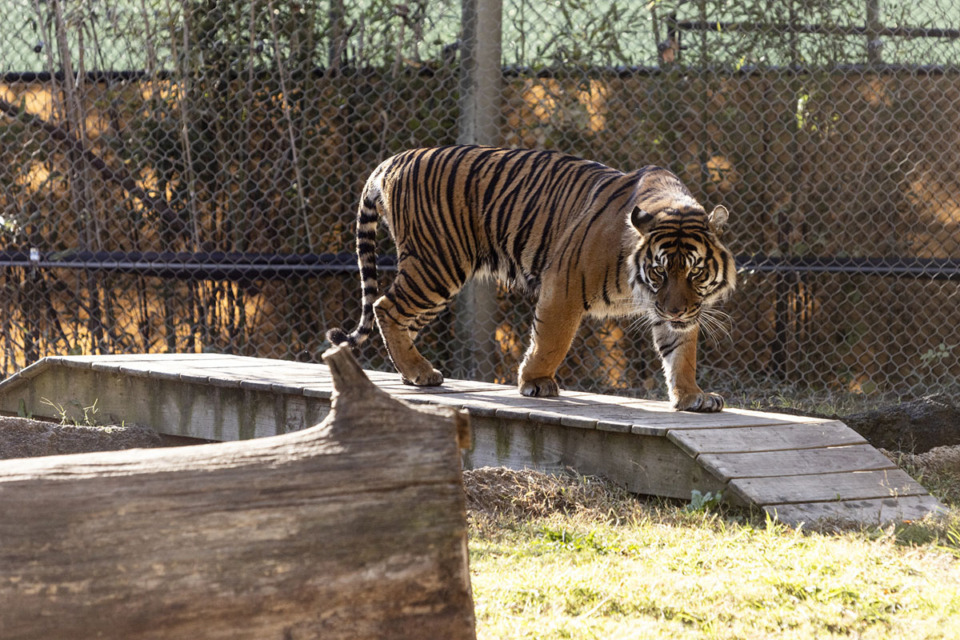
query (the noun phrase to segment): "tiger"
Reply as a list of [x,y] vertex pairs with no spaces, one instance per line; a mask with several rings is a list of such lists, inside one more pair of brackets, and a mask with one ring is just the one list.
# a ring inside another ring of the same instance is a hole
[[[719,239],[730,215],[722,204],[708,214],[673,172],[653,165],[625,173],[596,162],[555,151],[457,145],[407,150],[382,162],[370,175],[362,190],[356,223],[356,249],[362,286],[362,311],[358,326],[351,334],[338,327],[326,333],[331,344],[357,347],[369,337],[376,321],[390,359],[406,383],[421,386],[442,385],[444,375],[419,353],[413,340],[472,278],[492,278],[536,297],[531,340],[518,371],[518,390],[523,396],[550,397],[560,394],[556,374],[584,317],[632,316],[650,326],[665,376],[669,398],[674,409],[701,412],[721,411],[725,400],[717,393],[704,392],[695,381],[699,326],[712,317],[707,311],[729,296],[736,286],[735,258]],[[375,239],[379,220],[383,221],[397,248],[397,274],[383,295],[379,294]]]

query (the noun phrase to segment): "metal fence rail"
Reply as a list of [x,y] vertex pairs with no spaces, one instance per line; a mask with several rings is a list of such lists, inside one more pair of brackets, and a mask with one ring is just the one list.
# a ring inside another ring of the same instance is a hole
[[[181,0],[159,3],[124,0],[13,0],[0,35],[0,377],[47,354],[202,350],[313,360],[323,351],[326,328],[356,321],[360,295],[353,250],[353,221],[362,182],[380,160],[409,147],[466,142],[559,149],[625,169],[656,163],[674,170],[708,208],[723,202],[732,212],[728,239],[742,274],[726,328],[705,340],[700,354],[703,383],[745,403],[781,394],[814,399],[853,395],[866,399],[960,390],[960,155],[960,8],[938,2],[784,0],[772,3],[668,2],[484,0],[344,3],[340,0]],[[420,338],[423,351],[449,376],[513,381],[528,338],[531,302],[496,287],[466,290]],[[559,374],[563,386],[635,394],[662,395],[659,364],[646,335],[623,322],[604,320],[585,324]],[[362,353],[369,367],[390,367],[377,338]],[[380,235],[383,283],[395,265],[388,237]]]

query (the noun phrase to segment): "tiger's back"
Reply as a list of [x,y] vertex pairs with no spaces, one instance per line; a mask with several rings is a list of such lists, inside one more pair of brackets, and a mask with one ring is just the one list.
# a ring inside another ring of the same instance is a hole
[[503,281],[535,291],[563,232],[575,221],[597,184],[623,174],[608,167],[557,152],[457,146],[407,151],[386,161],[371,177],[367,190],[380,193],[382,206],[378,210],[390,226],[402,260],[418,259],[431,276],[436,276],[451,286],[461,285],[474,273],[488,273]]
[[[333,343],[359,344],[368,337],[376,318],[391,358],[407,382],[420,385],[440,384],[443,376],[419,354],[412,341],[417,332],[432,320],[472,276],[488,275],[539,295],[538,309],[534,321],[534,338],[521,369],[521,390],[528,395],[554,395],[559,391],[552,375],[568,349],[583,314],[620,315],[648,312],[636,287],[637,269],[631,265],[641,235],[631,223],[631,212],[638,201],[691,203],[699,207],[674,175],[652,166],[626,174],[598,163],[551,151],[515,150],[468,146],[409,150],[387,160],[372,173],[363,190],[357,221],[357,250],[363,284],[363,311],[359,327],[350,335],[336,328],[327,335]],[[389,227],[399,253],[397,278],[382,297],[378,297],[375,248],[376,224],[381,217]],[[644,177],[657,188],[642,189]]]

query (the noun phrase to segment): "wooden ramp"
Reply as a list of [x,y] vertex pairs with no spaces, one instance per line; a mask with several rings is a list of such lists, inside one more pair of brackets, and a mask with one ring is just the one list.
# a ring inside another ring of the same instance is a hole
[[[675,412],[662,402],[578,392],[564,392],[558,399],[524,398],[511,386],[465,381],[448,381],[441,387],[426,389],[404,385],[396,373],[367,371],[376,385],[408,402],[463,407],[471,413],[473,448],[463,454],[467,469],[493,465],[554,471],[570,467],[581,473],[602,475],[635,492],[690,500],[692,490],[720,492],[733,504],[756,505],[790,525],[834,516],[870,524],[917,519],[945,508],[914,480],[840,421],[731,409],[715,415]],[[61,408],[77,418],[96,403],[97,421],[144,424],[166,434],[220,441],[270,436],[302,429],[318,422],[328,413],[333,384],[327,366],[256,358],[211,354],[139,355],[49,357],[0,382],[0,412],[57,418]]]

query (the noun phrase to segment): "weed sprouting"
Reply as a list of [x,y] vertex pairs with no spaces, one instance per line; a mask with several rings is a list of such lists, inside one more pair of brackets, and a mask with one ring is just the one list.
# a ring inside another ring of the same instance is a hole
[[691,500],[687,507],[687,511],[700,512],[706,512],[715,510],[719,508],[723,500],[723,496],[721,491],[703,493],[698,490],[692,490],[691,495]]
[[[61,425],[84,426],[89,427],[102,426],[97,419],[99,412],[97,398],[90,406],[83,406],[79,401],[72,401],[77,411],[71,412],[62,404],[43,397],[41,400],[41,404],[51,407],[54,411],[59,419]],[[76,415],[81,417],[75,418],[70,416]]]

